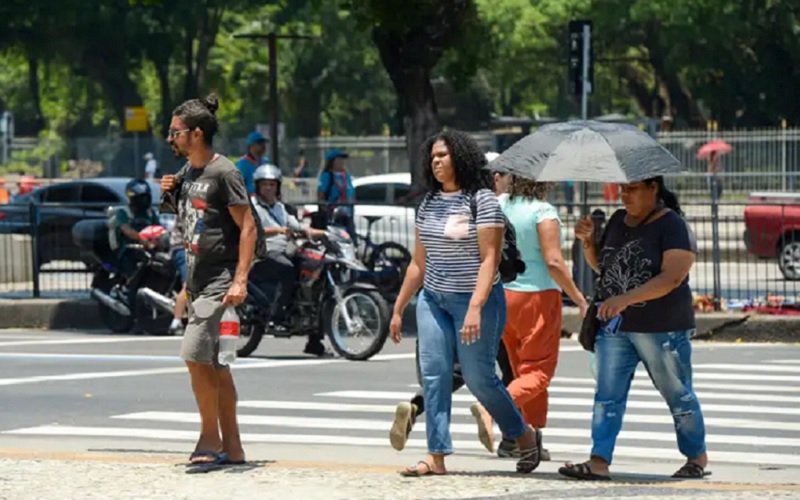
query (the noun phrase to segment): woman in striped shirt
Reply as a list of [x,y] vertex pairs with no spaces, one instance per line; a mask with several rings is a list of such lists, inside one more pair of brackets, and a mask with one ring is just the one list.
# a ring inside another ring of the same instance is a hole
[[449,428],[452,399],[451,390],[454,360],[458,359],[467,386],[498,424],[504,435],[516,440],[522,454],[516,470],[527,473],[536,468],[531,458],[538,456],[536,435],[524,422],[517,408],[495,371],[495,361],[500,337],[505,323],[506,307],[502,284],[498,273],[505,220],[496,197],[489,187],[491,183],[487,172],[482,170],[485,158],[477,143],[465,133],[450,130],[442,132],[428,140],[424,148],[425,175],[429,190],[417,211],[415,253],[395,304],[390,329],[393,341],[400,342],[402,314],[414,294],[422,287],[417,304],[419,359],[426,410],[428,457],[402,472],[414,476],[446,473],[444,457],[453,452]]

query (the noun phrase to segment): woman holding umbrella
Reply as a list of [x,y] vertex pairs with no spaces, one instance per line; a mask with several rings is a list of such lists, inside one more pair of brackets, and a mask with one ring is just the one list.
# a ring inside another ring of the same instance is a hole
[[592,422],[592,449],[589,461],[577,464],[568,463],[558,470],[563,475],[577,479],[608,480],[616,439],[621,427],[629,390],[637,365],[643,362],[654,384],[664,398],[672,413],[680,452],[688,458],[673,477],[682,478],[703,478],[708,462],[703,414],[692,387],[691,338],[696,327],[688,274],[695,260],[696,246],[692,232],[682,217],[677,197],[664,186],[663,174],[683,171],[680,163],[650,136],[632,126],[585,121],[547,125],[515,144],[493,163],[521,176],[546,181],[567,180],[620,183],[623,208],[612,215],[601,238],[595,240],[594,225],[590,217],[585,217],[576,225],[575,234],[582,243],[585,260],[599,275],[597,295],[602,301],[595,313],[603,323],[592,346],[596,355],[597,375]]
[[576,237],[582,241],[586,262],[600,274],[599,295],[604,299],[597,312],[604,324],[597,333],[595,346],[597,378],[592,426],[593,445],[589,461],[578,464],[568,463],[558,471],[568,477],[593,480],[608,479],[616,438],[621,428],[629,390],[637,365],[642,361],[653,383],[665,400],[672,414],[680,452],[687,457],[687,462],[672,476],[678,478],[703,478],[708,462],[703,414],[697,397],[692,389],[691,338],[694,334],[695,320],[688,274],[695,260],[696,246],[692,232],[682,217],[677,197],[664,186],[663,176],[622,185],[621,196],[625,208],[612,214],[599,246],[595,244],[593,223],[585,217],[575,228]]

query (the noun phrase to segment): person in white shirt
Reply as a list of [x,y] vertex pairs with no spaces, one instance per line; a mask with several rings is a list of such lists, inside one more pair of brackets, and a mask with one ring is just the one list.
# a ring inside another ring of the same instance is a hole
[[157,170],[157,162],[154,156],[151,152],[147,152],[143,157],[146,162],[144,171],[146,172],[144,176],[146,180],[151,180],[155,179],[156,174]]

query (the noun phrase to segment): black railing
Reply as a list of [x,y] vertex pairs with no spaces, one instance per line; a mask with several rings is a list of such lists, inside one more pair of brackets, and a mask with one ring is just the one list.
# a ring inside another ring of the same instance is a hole
[[[736,307],[759,301],[794,302],[800,294],[800,202],[768,201],[756,203],[699,203],[685,204],[686,220],[696,235],[698,248],[697,261],[690,274],[692,290],[720,308]],[[107,206],[84,205],[79,207],[55,204],[0,205],[0,296],[23,297],[59,296],[88,293],[91,277],[72,240],[71,229],[76,221],[88,218],[106,218]],[[352,208],[359,245],[358,255],[366,259],[378,244],[395,241],[414,254],[414,206],[379,203],[356,203]],[[565,258],[572,266],[573,229],[577,218],[577,206],[569,208],[557,203],[565,231],[563,250]],[[315,204],[294,203],[300,218],[306,221],[319,207]],[[621,206],[592,204],[592,209],[602,209],[608,216]],[[745,209],[748,205],[751,213],[746,224]]]

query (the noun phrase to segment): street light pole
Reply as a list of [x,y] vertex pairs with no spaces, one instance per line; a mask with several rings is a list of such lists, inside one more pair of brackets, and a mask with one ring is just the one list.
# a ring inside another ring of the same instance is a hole
[[269,95],[270,107],[269,111],[270,127],[271,159],[272,163],[279,166],[279,146],[278,142],[279,120],[278,100],[277,77],[277,39],[311,39],[315,37],[304,35],[279,35],[274,32],[264,34],[239,34],[233,35],[234,38],[243,39],[254,39],[267,40],[268,51],[269,85]]

